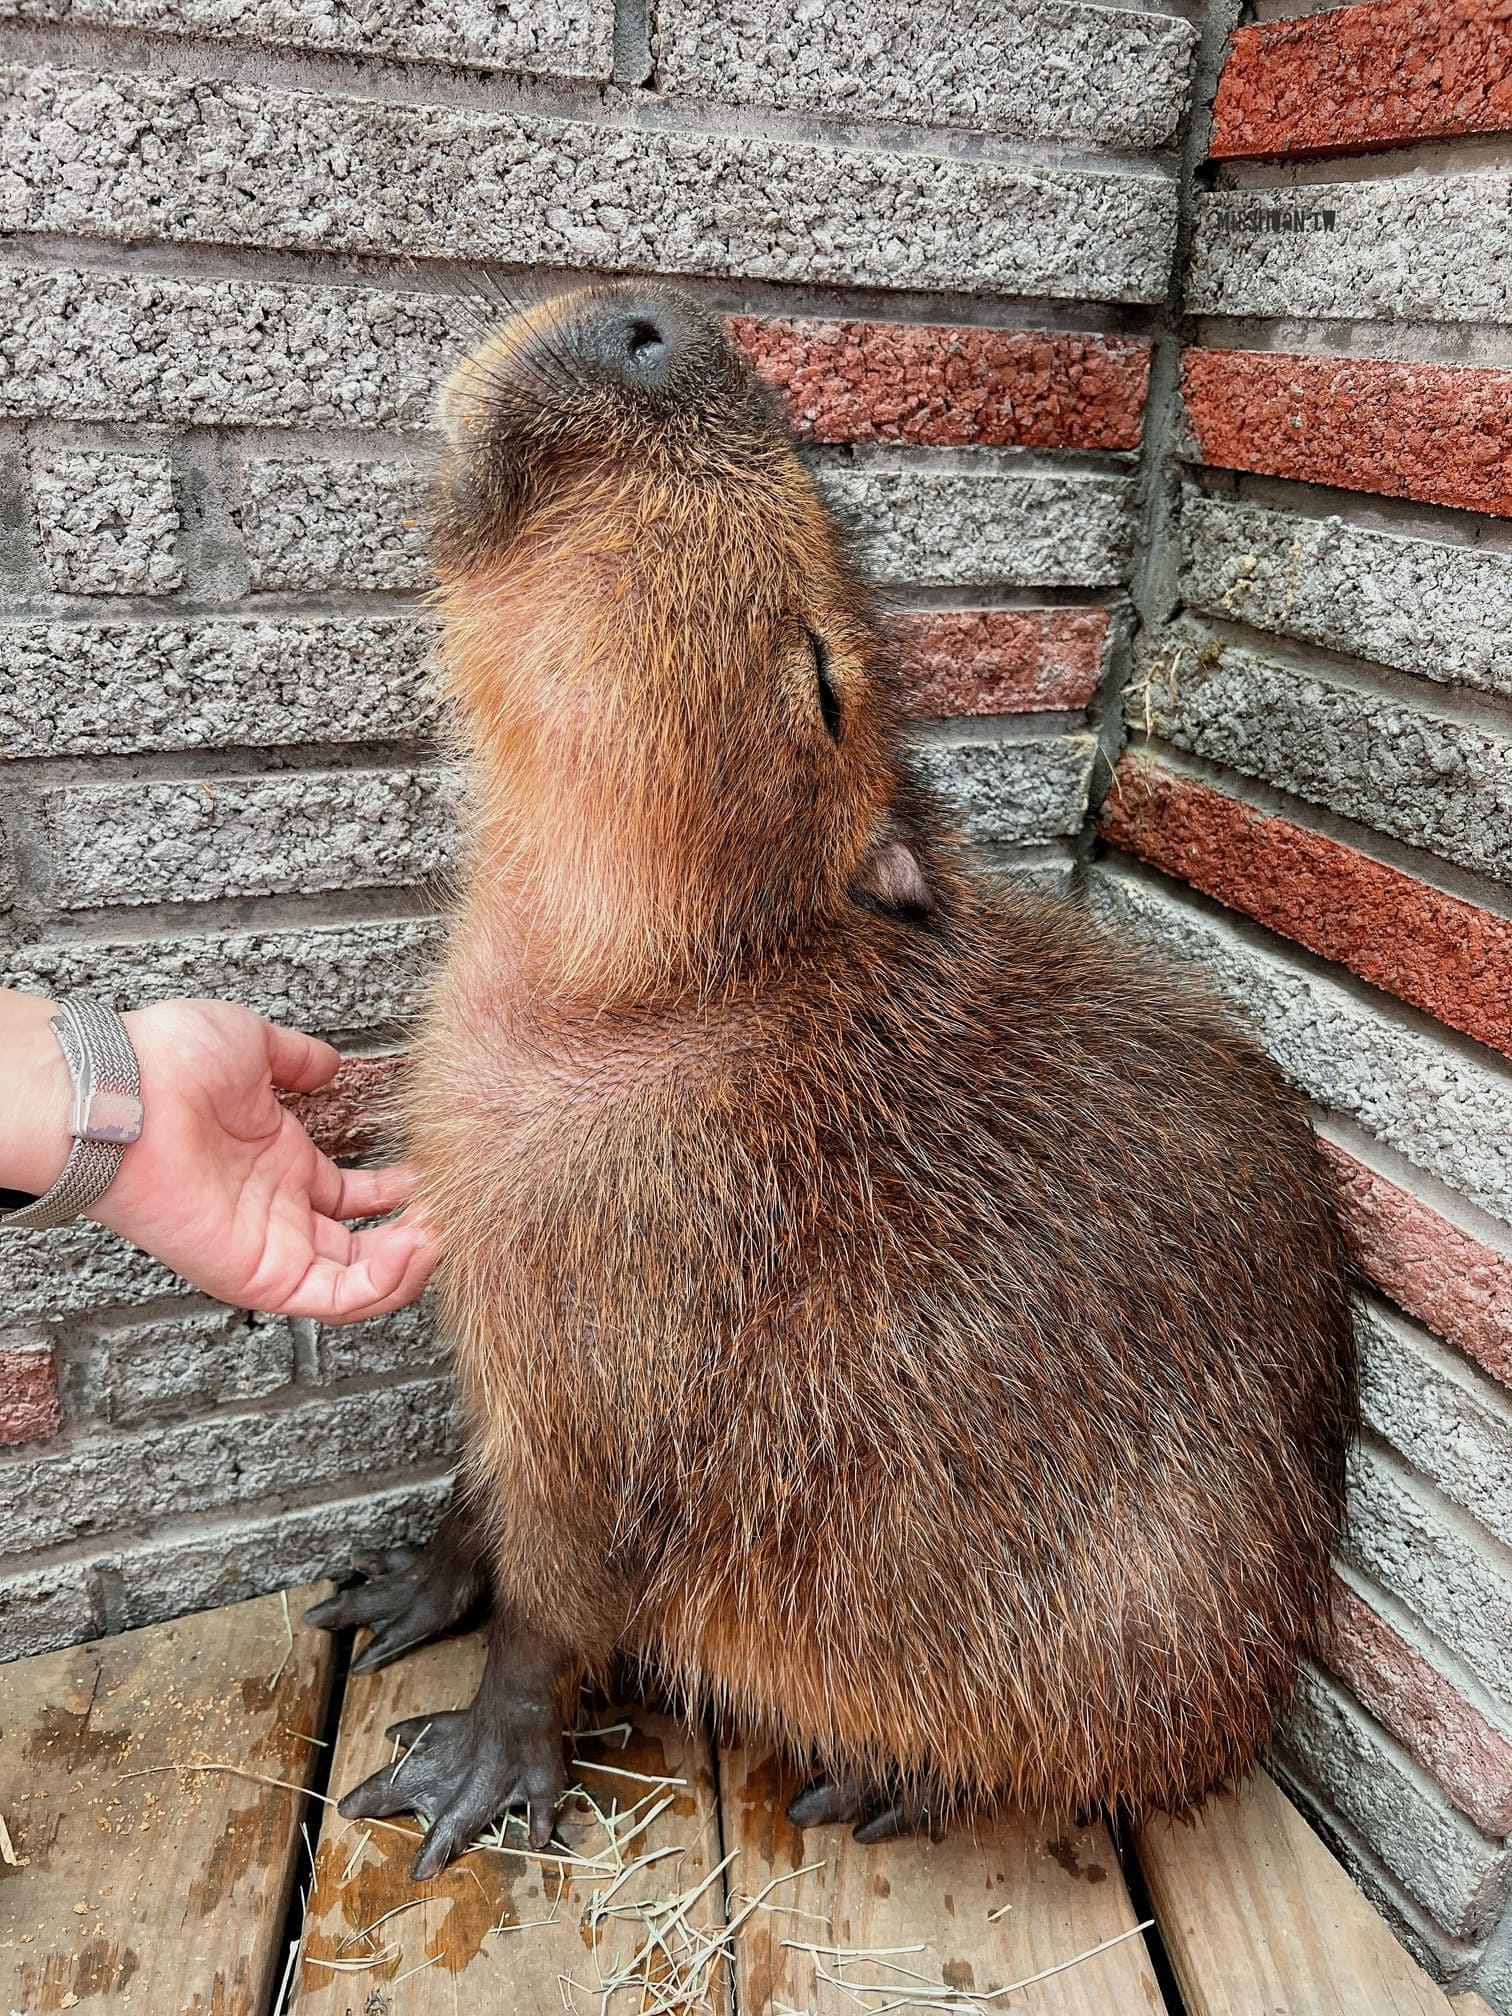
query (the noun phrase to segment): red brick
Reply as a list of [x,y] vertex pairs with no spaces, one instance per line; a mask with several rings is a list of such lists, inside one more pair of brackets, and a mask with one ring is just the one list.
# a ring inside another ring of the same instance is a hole
[[1282,817],[1263,814],[1246,803],[1146,758],[1125,754],[1099,819],[1105,838],[1159,867],[1478,1040],[1512,1055],[1512,923]]
[[891,627],[903,653],[908,711],[918,717],[937,718],[1086,708],[1097,689],[1108,617],[1103,609],[1020,609],[911,612],[894,617]]
[[330,1084],[312,1093],[282,1094],[283,1103],[295,1113],[320,1148],[332,1157],[358,1157],[386,1147],[392,1134],[386,1118],[387,1097],[408,1060],[402,1053],[346,1057]]
[[1203,460],[1211,465],[1504,515],[1512,513],[1512,371],[1218,350],[1189,350],[1184,353],[1186,410]]
[[62,1418],[54,1355],[51,1345],[27,1343],[0,1348],[0,1444],[16,1444],[56,1434]]
[[1502,1382],[1512,1386],[1512,1260],[1446,1221],[1421,1201],[1325,1139],[1322,1146],[1341,1188],[1359,1243],[1362,1263],[1374,1283],[1406,1312],[1466,1353]]
[[1329,1661],[1366,1709],[1393,1735],[1464,1813],[1493,1838],[1512,1833],[1512,1744],[1413,1648],[1348,1586],[1336,1581],[1333,1608],[1334,1632]]
[[745,316],[730,318],[729,327],[761,373],[783,396],[797,433],[818,442],[898,441],[927,444],[1137,450],[1150,363],[1149,345],[1126,337],[862,321],[766,320]]
[[1241,27],[1233,34],[1215,104],[1211,158],[1320,155],[1383,148],[1432,139],[1512,129],[1512,11],[1503,0],[1366,0],[1315,15]]

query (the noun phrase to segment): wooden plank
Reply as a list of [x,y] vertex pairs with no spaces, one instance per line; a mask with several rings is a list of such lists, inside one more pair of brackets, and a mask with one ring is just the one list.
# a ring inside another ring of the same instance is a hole
[[1478,1993],[1468,1992],[1450,1997],[1450,2003],[1457,2016],[1495,2016],[1489,2005]]
[[[1016,1815],[956,1828],[940,1843],[914,1838],[863,1849],[843,1827],[796,1830],[783,1812],[797,1785],[764,1753],[720,1751],[719,1764],[726,1846],[740,1851],[728,1874],[732,1915],[779,1878],[736,1935],[736,2002],[743,2016],[788,2010],[815,2016],[847,2016],[895,2002],[922,1984],[963,1991],[963,2002],[996,1994],[1005,2007],[1034,2010],[1034,2016],[1134,2016],[1164,2007],[1106,1827],[1055,1832]],[[815,1948],[896,1950],[877,1960],[847,1959]],[[1043,1975],[1028,1995],[1004,1997],[1008,1985]]]
[[183,2016],[247,2016],[265,2010],[284,1960],[282,1934],[296,1855],[301,1802],[294,1793],[224,1773],[159,1768],[222,1762],[303,1787],[315,1768],[324,1717],[331,1667],[330,1639],[298,1625],[303,1608],[324,1591],[291,1593],[292,1646],[280,1597],[267,1597],[0,1667],[0,1796],[20,1867],[0,1866],[0,2008],[37,2016],[81,2005]]
[[[520,1852],[473,1850],[433,1881],[416,1885],[407,1874],[420,1831],[409,1818],[394,1832],[371,1822],[344,1822],[332,1807],[324,1814],[294,2002],[295,2016],[346,2016],[370,2009],[389,2016],[446,2016],[486,2009],[489,2016],[538,2016],[564,2009],[598,2016],[601,1978],[628,1964],[647,1939],[645,1925],[631,1913],[681,1896],[714,1878],[687,1913],[689,1923],[707,1937],[723,1926],[723,1893],[711,1751],[706,1737],[647,1710],[634,1710],[628,1730],[618,1711],[593,1711],[594,1727],[620,1725],[610,1736],[578,1738],[576,1781],[590,1791],[626,1843],[616,1856],[606,1831],[579,1797],[564,1805],[557,1836],[584,1861],[577,1866]],[[379,1674],[349,1681],[331,1778],[331,1792],[342,1794],[395,1754],[383,1730],[395,1719],[467,1703],[481,1671],[482,1643],[476,1636],[431,1646]],[[677,2006],[726,2016],[727,1982],[722,1962],[709,1969],[705,1992]],[[653,1853],[660,1858],[629,1875],[613,1892],[616,1915],[596,1925],[584,1915],[615,1886],[617,1861],[628,1866]],[[644,1798],[643,1817],[662,1799],[666,1810],[631,1839],[629,1809]],[[642,1995],[626,1991],[611,2000],[613,2012],[640,2012]],[[650,1971],[659,1978],[666,1962],[653,1953]]]
[[1145,1828],[1138,1842],[1139,1861],[1166,1949],[1191,2016],[1409,2016],[1450,2016],[1449,2000],[1397,1941],[1383,1920],[1268,1775],[1257,1770],[1237,1795],[1210,1802],[1189,1825],[1161,1818]]

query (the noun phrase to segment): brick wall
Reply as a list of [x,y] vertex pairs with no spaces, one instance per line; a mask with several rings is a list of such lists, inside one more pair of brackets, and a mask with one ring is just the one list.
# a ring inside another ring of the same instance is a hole
[[[11,978],[54,991],[87,984],[122,1002],[217,991],[338,1039],[354,1061],[310,1116],[334,1148],[363,1154],[438,934],[433,881],[449,852],[449,780],[426,713],[418,515],[433,390],[497,273],[675,272],[717,306],[774,384],[895,609],[925,764],[994,861],[1060,884],[1208,969],[1310,1096],[1354,1205],[1376,1291],[1363,1317],[1367,1409],[1330,1671],[1310,1677],[1281,1760],[1299,1795],[1431,1966],[1511,2012],[1512,1444],[1512,905],[1512,574],[1506,154],[1512,38],[1494,0],[1384,0],[1235,24],[1234,0],[1180,14],[1048,0],[995,9],[794,9],[778,0],[516,0],[482,13],[441,0],[388,0],[354,14],[262,0],[17,0],[0,35],[13,69],[0,125],[0,563],[9,677],[0,681],[0,878]],[[358,1541],[421,1529],[444,1490],[453,1430],[441,1348],[423,1308],[345,1332],[220,1310],[120,1244],[86,1228],[0,1238],[0,1650],[48,1646],[310,1575]]]
[[1159,550],[1124,697],[1128,739],[1099,816],[1106,844],[1089,895],[1107,917],[1198,960],[1310,1096],[1360,1227],[1373,1289],[1362,1317],[1365,1420],[1329,1670],[1310,1675],[1280,1759],[1292,1788],[1398,1928],[1440,1977],[1512,2009],[1512,1393],[1512,533],[1512,300],[1507,132],[1512,129],[1512,26],[1506,8],[1456,0],[1374,0],[1323,12],[1261,0],[1207,78],[1183,209],[1183,386],[1169,423],[1180,481],[1149,538]]

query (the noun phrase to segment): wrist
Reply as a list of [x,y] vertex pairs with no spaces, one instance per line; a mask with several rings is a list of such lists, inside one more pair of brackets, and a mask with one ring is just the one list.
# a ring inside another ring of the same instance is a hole
[[17,993],[5,995],[0,1023],[0,1185],[26,1193],[42,1195],[61,1175],[72,1145],[69,1126],[72,1104],[72,1086],[66,1060],[50,1021],[58,1006],[51,1000]]

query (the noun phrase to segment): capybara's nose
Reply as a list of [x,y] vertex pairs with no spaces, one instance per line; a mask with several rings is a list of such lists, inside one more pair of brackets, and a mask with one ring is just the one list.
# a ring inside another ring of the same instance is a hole
[[662,306],[631,300],[596,305],[576,327],[570,347],[580,362],[596,373],[602,372],[629,387],[659,387],[666,383],[675,358],[677,339],[673,316]]

